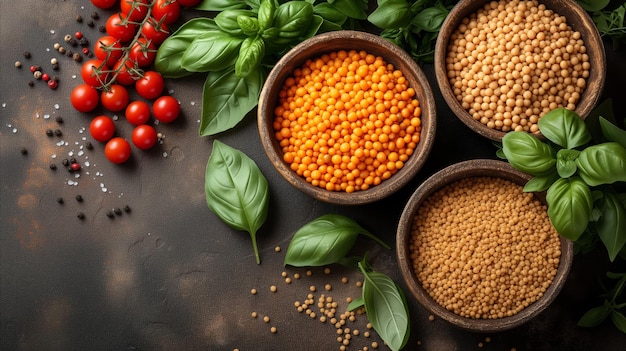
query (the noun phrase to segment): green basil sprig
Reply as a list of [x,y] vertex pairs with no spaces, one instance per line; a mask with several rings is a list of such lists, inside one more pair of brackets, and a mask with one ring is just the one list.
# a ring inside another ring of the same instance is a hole
[[345,216],[334,214],[326,214],[306,224],[296,231],[288,247],[284,261],[285,265],[300,266],[319,266],[336,263],[340,262],[347,254],[353,246],[358,235],[362,234],[374,240],[389,250],[389,246],[372,234],[363,228],[355,221]]
[[623,312],[626,311],[626,303],[618,300],[626,287],[626,273],[621,273],[607,272],[606,277],[615,282],[615,286],[603,294],[604,299],[601,305],[590,309],[580,318],[577,324],[582,327],[593,327],[597,326],[610,316],[611,320],[616,328],[623,333],[626,333],[626,314]]
[[565,179],[561,178],[554,182],[547,191],[546,198],[548,206],[548,215],[553,225],[559,234],[568,239],[574,241],[583,233],[589,222],[593,206],[592,196],[589,188],[580,178],[574,177]]
[[401,289],[393,280],[383,273],[371,271],[364,259],[363,261],[359,263],[359,268],[364,277],[362,289],[362,299],[368,318],[374,329],[391,350],[401,350],[406,344],[410,334],[409,330],[410,322],[408,307],[405,297]]
[[247,231],[250,235],[257,264],[261,263],[256,238],[256,233],[266,220],[269,202],[269,191],[267,181],[253,160],[240,151],[233,148],[215,139],[213,149],[206,168],[205,181],[205,191],[207,204],[211,211],[219,217],[224,223],[237,230]]

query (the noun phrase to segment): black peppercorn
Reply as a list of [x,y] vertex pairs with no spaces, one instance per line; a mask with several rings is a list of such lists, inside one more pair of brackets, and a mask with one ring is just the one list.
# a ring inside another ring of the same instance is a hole
[[99,26],[98,29],[101,33],[105,33],[106,31],[106,27],[104,26]]
[[59,69],[59,65],[57,62],[56,64],[52,64],[52,69],[56,71],[57,70]]
[[122,215],[122,210],[119,208],[115,208],[114,211],[115,214],[119,216]]
[[59,204],[63,204],[64,202],[63,198],[62,197],[58,197],[56,200]]
[[82,23],[83,21],[83,20],[82,16],[78,15],[76,16],[76,20],[78,23]]
[[87,148],[85,149],[92,150],[93,148],[93,144],[91,142],[87,142],[85,146]]
[[79,194],[80,195],[76,195],[76,201],[81,202],[83,202],[83,197]]
[[59,129],[55,129],[54,132],[55,135],[58,136],[62,136],[62,131]]
[[22,155],[24,155],[28,154],[28,150],[25,148],[21,148],[20,152],[21,152]]
[[83,212],[78,212],[77,215],[78,218],[82,220],[86,217],[85,216]]
[[77,41],[73,38],[71,38],[68,42],[71,46],[76,47],[77,45]]
[[91,18],[95,20],[98,20],[99,18],[99,14],[96,12],[92,12],[91,14]]
[[89,46],[89,42],[87,38],[83,37],[79,39],[79,44],[84,47]]
[[73,57],[74,53],[70,50],[67,50],[66,52],[66,56],[69,57]]
[[63,165],[66,166],[66,167],[70,165],[70,163],[68,159],[63,159],[62,162]]
[[124,207],[124,211],[127,213],[130,213],[131,212],[131,208],[127,205]]
[[77,163],[77,162],[76,158],[73,157],[69,159],[70,164]]
[[110,218],[114,218],[114,214],[113,211],[107,211],[106,214],[106,216]]
[[56,120],[57,123],[62,124],[64,121],[62,117],[61,116],[57,116],[55,120]]
[[51,130],[53,129],[46,129],[45,134],[50,137],[52,137],[54,134],[55,133]]
[[90,20],[90,22],[89,20],[87,24],[88,26],[88,27],[92,28],[96,25],[95,24],[94,22]]
[[32,80],[28,82],[28,85],[31,87],[35,86],[34,85],[34,80],[33,82]]
[[28,51],[24,51],[23,56],[27,59],[31,58],[31,53]]
[[50,164],[49,166],[51,170],[56,170],[57,168],[58,167],[54,164]]

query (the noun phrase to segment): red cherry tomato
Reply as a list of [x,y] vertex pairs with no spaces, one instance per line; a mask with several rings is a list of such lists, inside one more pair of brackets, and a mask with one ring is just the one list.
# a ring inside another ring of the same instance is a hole
[[106,65],[110,67],[114,66],[117,61],[122,57],[123,53],[122,46],[118,39],[112,36],[106,35],[101,37],[100,37],[94,46],[94,55],[100,60],[104,61]]
[[127,60],[124,62],[121,60],[114,65],[113,70],[118,71],[116,78],[116,82],[123,85],[130,85],[135,84],[135,81],[140,77],[135,73],[136,69],[134,62]]
[[129,58],[133,61],[137,63],[139,67],[144,67],[152,64],[156,56],[157,47],[151,42],[142,37],[138,39],[133,45],[129,53]]
[[91,136],[96,140],[100,142],[105,142],[111,139],[115,132],[115,127],[114,123],[112,119],[106,116],[97,116],[91,121],[89,129]]
[[148,0],[120,0],[120,12],[127,16],[130,14],[129,20],[136,22],[141,22],[145,17],[148,11]]
[[164,89],[165,85],[164,79],[162,78],[161,74],[155,71],[146,71],[142,78],[138,79],[135,84],[135,88],[138,94],[142,97],[146,99],[151,100],[158,98],[162,93]]
[[107,142],[104,149],[105,155],[108,160],[113,163],[118,164],[122,163],[126,161],[130,158],[132,150],[130,145],[127,140],[121,137],[114,137]]
[[142,29],[142,36],[146,38],[147,40],[151,40],[154,45],[160,45],[171,33],[168,25],[164,23],[160,23],[156,22],[152,17],[143,24]]
[[151,114],[149,105],[142,101],[139,100],[131,102],[126,108],[125,113],[126,118],[128,122],[134,125],[141,125],[147,123],[150,118]]
[[155,0],[152,10],[152,17],[158,22],[162,22],[168,24],[173,24],[179,18],[181,10],[179,3],[172,0]]
[[118,84],[114,84],[110,86],[109,91],[103,91],[101,94],[101,101],[103,106],[110,111],[115,112],[125,109],[129,102],[129,94],[127,90],[124,86]]
[[127,42],[131,40],[135,35],[138,27],[135,23],[127,22],[123,23],[123,22],[127,16],[121,13],[115,13],[108,18],[105,25],[106,31],[109,35],[114,37],[118,39],[122,42]]
[[177,0],[177,1],[181,6],[188,7],[192,7],[197,5],[203,0]]
[[178,116],[180,112],[180,106],[177,100],[171,96],[161,96],[154,102],[152,108],[152,112],[155,118],[161,122],[165,123],[169,123],[174,121]]
[[95,6],[101,9],[107,9],[111,7],[117,3],[117,0],[91,0],[91,3]]
[[153,147],[156,143],[158,138],[156,130],[150,125],[143,124],[135,127],[132,133],[132,141],[134,145],[138,148],[143,150],[147,150]]
[[110,68],[101,60],[96,59],[92,59],[85,62],[82,66],[81,70],[81,74],[83,81],[87,84],[95,87],[99,87],[103,85],[107,82],[109,76],[109,72]]
[[99,94],[97,90],[93,87],[87,84],[80,84],[73,88],[70,96],[70,100],[73,107],[77,110],[84,113],[89,112],[93,110],[98,106],[99,102]]

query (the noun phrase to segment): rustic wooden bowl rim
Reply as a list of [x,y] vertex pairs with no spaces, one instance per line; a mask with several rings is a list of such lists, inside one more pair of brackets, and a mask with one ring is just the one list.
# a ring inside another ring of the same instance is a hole
[[[575,111],[581,118],[585,119],[597,104],[604,88],[606,72],[606,56],[603,41],[593,21],[589,15],[575,0],[539,0],[539,3],[559,14],[566,17],[568,24],[575,30],[580,32],[586,46],[591,65],[590,74],[587,80],[587,85],[577,104]],[[485,125],[473,119],[471,115],[466,111],[456,99],[447,77],[446,61],[447,47],[451,36],[463,19],[476,11],[491,0],[461,0],[450,12],[443,23],[435,47],[434,62],[435,74],[438,86],[446,102],[456,116],[468,127],[478,134],[491,140],[500,142],[506,133],[501,131],[489,128]],[[538,137],[545,138],[539,132]]]
[[[344,205],[354,205],[374,202],[390,195],[401,188],[414,177],[424,164],[430,152],[434,140],[436,128],[436,113],[434,97],[427,78],[421,69],[411,57],[399,47],[380,36],[364,32],[347,30],[324,33],[303,41],[288,52],[278,61],[269,74],[260,94],[257,120],[261,142],[270,161],[279,174],[293,186],[312,197],[325,202]],[[351,49],[360,50],[382,57],[397,69],[401,70],[415,91],[422,110],[420,142],[403,168],[390,178],[367,190],[352,193],[328,191],[312,185],[289,168],[282,158],[282,151],[274,135],[272,126],[274,107],[278,98],[278,94],[286,78],[290,76],[295,68],[301,67],[307,59],[320,57],[322,54],[334,51]]]
[[[457,163],[443,169],[430,177],[418,187],[409,200],[403,211],[398,225],[396,246],[399,269],[406,284],[415,298],[432,314],[463,329],[476,332],[498,332],[514,328],[527,322],[547,308],[561,291],[569,273],[573,259],[574,251],[572,242],[561,237],[561,256],[557,273],[552,283],[541,298],[518,313],[512,316],[495,319],[473,319],[460,316],[444,308],[432,299],[420,283],[412,267],[409,244],[413,219],[423,201],[439,189],[450,183],[464,178],[482,176],[497,177],[509,180],[521,185],[525,184],[531,177],[514,169],[506,162],[495,160],[477,159]],[[539,199],[545,203],[545,196],[537,195]]]

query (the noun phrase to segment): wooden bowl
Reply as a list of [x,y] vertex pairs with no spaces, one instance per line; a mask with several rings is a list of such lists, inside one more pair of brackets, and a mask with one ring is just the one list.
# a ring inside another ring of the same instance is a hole
[[[385,39],[375,35],[357,31],[336,31],[318,35],[300,43],[279,60],[270,73],[261,92],[258,107],[258,127],[262,144],[269,159],[278,172],[293,186],[316,199],[330,203],[345,205],[356,205],[377,201],[397,191],[413,178],[422,167],[428,156],[434,141],[436,126],[436,114],[434,98],[426,76],[412,58],[400,48]],[[395,69],[400,69],[415,92],[421,108],[421,129],[420,140],[413,153],[405,163],[403,168],[386,180],[366,190],[361,190],[350,193],[331,191],[314,186],[293,171],[283,159],[283,152],[273,130],[274,110],[278,100],[278,95],[286,79],[293,74],[293,70],[302,66],[306,60],[319,57],[323,54],[335,51],[352,49],[363,50],[369,53],[381,57],[388,63],[394,64]]]
[[[603,42],[594,23],[588,14],[575,0],[539,0],[540,3],[567,19],[567,23],[576,31],[580,32],[586,47],[591,66],[587,84],[576,105],[575,112],[584,119],[598,103],[605,83],[606,67],[606,57]],[[457,100],[449,83],[445,64],[448,44],[452,35],[462,21],[491,0],[461,0],[450,12],[443,23],[436,44],[434,58],[434,65],[437,82],[440,90],[446,102],[456,116],[471,129],[482,136],[495,141],[500,141],[506,132],[490,128],[473,118],[461,105]],[[541,134],[537,135],[542,138]]]
[[[574,254],[572,242],[560,237],[561,256],[557,272],[550,286],[539,299],[516,314],[509,317],[491,319],[475,319],[463,317],[443,307],[434,300],[423,287],[415,274],[410,255],[410,242],[413,220],[423,202],[432,194],[443,187],[451,183],[465,178],[482,176],[497,177],[523,185],[530,179],[528,175],[514,169],[507,163],[502,161],[478,159],[458,163],[445,168],[427,179],[412,195],[402,213],[397,231],[397,259],[403,279],[413,295],[430,313],[463,329],[476,332],[496,332],[510,329],[524,324],[542,312],[556,297],[564,285],[571,267]],[[535,194],[540,201],[545,203],[545,195]]]

